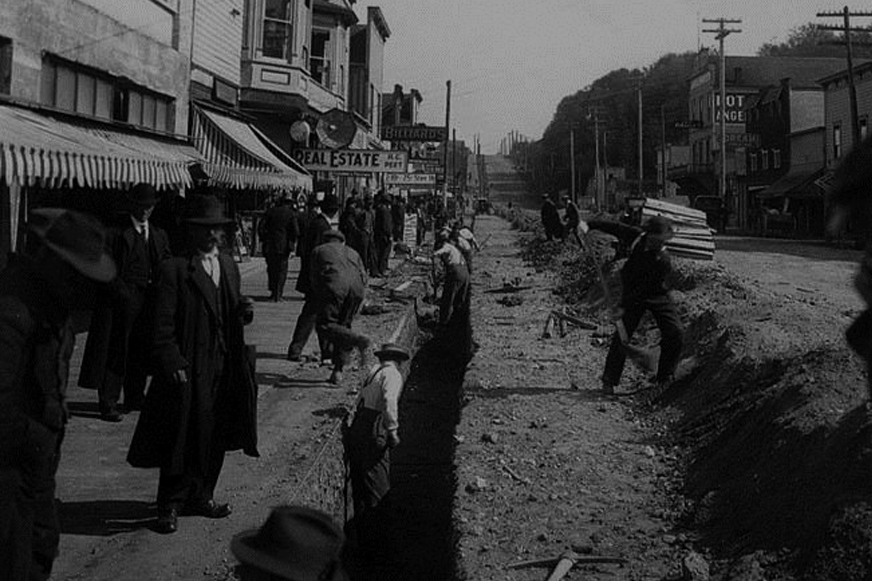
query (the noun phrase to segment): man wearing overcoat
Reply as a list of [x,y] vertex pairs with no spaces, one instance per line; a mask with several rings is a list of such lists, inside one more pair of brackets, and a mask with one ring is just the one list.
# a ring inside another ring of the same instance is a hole
[[213,496],[226,451],[241,449],[249,456],[256,456],[256,387],[250,353],[245,345],[243,327],[251,318],[251,303],[240,295],[240,275],[233,258],[219,251],[224,239],[224,230],[231,221],[224,217],[220,202],[213,196],[191,196],[185,222],[191,246],[186,256],[172,258],[161,265],[156,296],[154,328],[154,356],[157,374],[149,389],[128,455],[128,462],[135,467],[160,468],[157,496],[158,514],[156,530],[162,533],[176,532],[179,514],[221,518],[230,515],[230,505],[215,502]]
[[287,277],[289,256],[295,249],[299,236],[299,232],[294,202],[291,198],[283,198],[278,204],[266,211],[263,220],[263,252],[267,267],[268,286],[270,293],[270,299],[275,302],[281,302]]

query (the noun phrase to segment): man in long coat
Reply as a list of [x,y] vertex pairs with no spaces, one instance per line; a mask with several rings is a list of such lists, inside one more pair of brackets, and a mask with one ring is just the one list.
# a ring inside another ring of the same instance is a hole
[[128,411],[141,409],[148,372],[147,363],[151,337],[151,327],[155,282],[159,264],[171,256],[168,237],[164,231],[152,223],[150,216],[158,200],[154,187],[148,184],[141,183],[134,186],[127,195],[128,208],[120,227],[109,231],[107,245],[118,268],[118,277],[99,292],[88,335],[79,376],[79,386],[98,390],[100,416],[104,421],[117,422],[122,419],[118,404],[123,389],[124,395],[124,409]]
[[211,518],[223,518],[231,513],[230,505],[215,503],[213,493],[223,464],[225,452],[241,448],[247,455],[256,456],[256,385],[250,356],[244,342],[243,325],[251,320],[251,303],[240,295],[240,273],[233,259],[219,251],[229,220],[224,217],[219,201],[213,196],[192,196],[185,222],[192,247],[186,256],[172,258],[161,265],[156,299],[154,329],[154,352],[157,374],[149,389],[128,453],[128,462],[135,467],[161,468],[157,494],[158,516],[156,531],[163,533],[176,532],[178,514],[202,515]]
[[265,213],[263,220],[263,252],[267,267],[268,286],[270,293],[270,299],[275,302],[281,302],[287,277],[289,256],[296,246],[299,235],[296,213],[293,206],[295,202],[290,198],[285,198]]
[[310,285],[318,302],[318,314],[317,327],[321,336],[330,341],[333,361],[333,369],[329,382],[336,384],[341,383],[344,368],[349,362],[351,352],[356,349],[360,352],[362,365],[366,358],[366,351],[370,343],[368,338],[351,330],[352,322],[364,301],[367,278],[365,268],[359,255],[355,250],[345,244],[344,236],[341,231],[331,230],[324,233],[324,242],[314,249],[311,258]]
[[105,231],[96,219],[86,215],[59,209],[39,209],[32,212],[28,221],[30,239],[25,252],[0,273],[0,432],[0,577],[5,581],[39,581],[48,579],[58,552],[60,532],[55,499],[56,476],[68,413],[65,398],[70,360],[75,339],[70,312],[86,307],[96,291],[94,282],[107,283],[117,274],[112,259],[105,251]]
[[377,276],[382,277],[386,276],[388,272],[389,257],[391,250],[391,244],[393,232],[391,207],[384,193],[380,192],[376,195],[375,204],[374,229],[373,235],[375,248]]

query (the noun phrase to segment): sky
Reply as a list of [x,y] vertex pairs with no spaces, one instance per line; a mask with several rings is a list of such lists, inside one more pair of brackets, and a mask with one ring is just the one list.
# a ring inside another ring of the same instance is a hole
[[[841,11],[846,2],[829,0],[359,0],[353,7],[363,22],[369,6],[379,6],[392,33],[385,46],[384,92],[391,92],[395,84],[417,89],[423,96],[418,122],[444,127],[447,95],[446,81],[451,80],[450,128],[470,146],[477,134],[483,154],[497,153],[502,139],[512,130],[533,141],[541,138],[561,99],[582,89],[613,69],[648,67],[665,54],[718,46],[714,34],[701,31],[718,25],[703,23],[702,19],[725,18],[743,21],[728,26],[742,31],[725,37],[725,52],[729,55],[753,55],[764,42],[784,41],[792,28],[811,22],[840,26],[841,18],[817,18],[817,12]],[[851,25],[872,25],[872,18],[857,19]]]

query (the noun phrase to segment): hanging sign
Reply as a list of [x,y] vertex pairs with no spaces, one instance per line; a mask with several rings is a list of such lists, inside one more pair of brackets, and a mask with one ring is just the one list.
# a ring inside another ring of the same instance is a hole
[[401,151],[354,149],[341,149],[337,150],[325,149],[297,149],[292,152],[292,157],[309,171],[321,171],[341,173],[406,173],[408,158],[407,152]]
[[424,125],[406,126],[389,126],[382,126],[381,137],[383,140],[394,141],[445,141],[447,138],[447,128],[443,126],[428,126]]
[[436,181],[436,175],[432,173],[405,173],[401,174],[393,174],[385,176],[385,185],[404,186],[409,186],[414,185],[418,186],[435,185]]

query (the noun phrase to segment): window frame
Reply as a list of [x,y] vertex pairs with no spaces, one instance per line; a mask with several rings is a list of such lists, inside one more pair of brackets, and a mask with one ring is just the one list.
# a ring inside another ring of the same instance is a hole
[[[286,14],[285,19],[272,16],[267,16],[267,7],[271,0],[264,0],[261,14],[260,25],[260,53],[263,58],[274,59],[284,62],[291,63],[293,56],[293,52],[295,13],[296,9],[295,0],[274,0],[280,2],[284,2],[286,7]],[[282,48],[281,55],[267,54],[266,49],[267,27],[267,22],[274,23],[278,23],[285,28],[284,42],[282,44]]]

